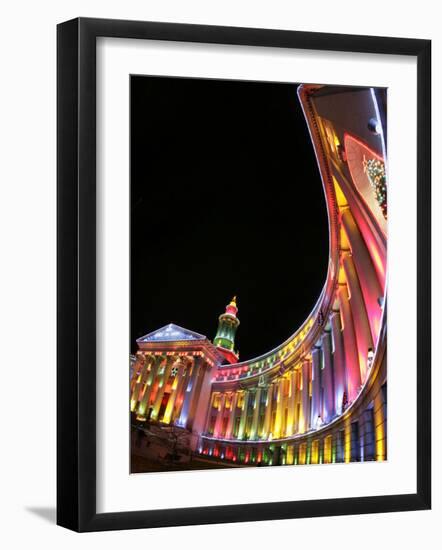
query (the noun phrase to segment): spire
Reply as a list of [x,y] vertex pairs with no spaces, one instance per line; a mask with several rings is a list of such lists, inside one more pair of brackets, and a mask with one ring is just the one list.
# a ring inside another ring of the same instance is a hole
[[226,307],[225,313],[221,314],[219,317],[218,329],[214,340],[214,344],[230,363],[234,363],[237,362],[239,357],[238,352],[234,350],[235,338],[236,331],[240,323],[237,317],[238,309],[236,301],[236,297],[235,295]]
[[226,313],[228,313],[236,317],[237,311],[238,313],[238,308],[236,302],[236,296],[234,296],[231,301],[226,307]]

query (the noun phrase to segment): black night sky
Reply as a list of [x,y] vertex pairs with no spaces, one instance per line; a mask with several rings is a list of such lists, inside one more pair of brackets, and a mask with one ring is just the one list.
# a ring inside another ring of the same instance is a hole
[[266,352],[289,337],[310,312],[324,284],[328,257],[328,233],[325,201],[312,145],[296,92],[297,84],[263,83],[135,76],[131,78],[131,350],[136,351],[135,339],[171,322],[206,335],[211,341],[215,336],[218,318],[234,294],[238,296],[240,326],[235,339],[241,361]]

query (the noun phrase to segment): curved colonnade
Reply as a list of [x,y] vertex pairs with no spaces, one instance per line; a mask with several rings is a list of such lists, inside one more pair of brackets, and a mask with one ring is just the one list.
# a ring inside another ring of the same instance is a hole
[[383,103],[372,88],[349,92],[342,88],[301,85],[298,90],[316,154],[325,193],[329,220],[330,258],[327,279],[320,297],[309,317],[296,333],[280,347],[252,361],[220,366],[212,384],[206,424],[198,449],[200,453],[239,463],[269,465],[386,460],[386,438],[386,204],[380,202],[368,177],[368,169],[377,167],[385,175],[385,140],[381,122]]

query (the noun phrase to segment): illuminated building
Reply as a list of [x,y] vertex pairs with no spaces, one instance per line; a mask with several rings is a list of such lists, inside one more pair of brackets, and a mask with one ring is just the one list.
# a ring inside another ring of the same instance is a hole
[[213,344],[204,336],[170,324],[138,340],[138,349],[131,379],[131,409],[141,421],[147,417],[155,422],[180,426],[191,433],[191,450],[227,463],[279,465],[385,460],[387,455],[386,273],[387,223],[387,178],[385,126],[385,91],[368,88],[351,88],[311,85],[300,85],[298,92],[316,155],[325,195],[329,222],[329,267],[324,287],[309,316],[287,341],[260,357],[240,362],[234,347],[238,310],[234,298],[219,319],[218,330]]

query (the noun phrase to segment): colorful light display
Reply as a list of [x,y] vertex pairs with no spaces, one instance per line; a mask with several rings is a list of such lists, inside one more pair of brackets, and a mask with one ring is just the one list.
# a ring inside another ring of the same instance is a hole
[[[280,347],[249,361],[239,362],[234,340],[239,324],[236,296],[219,317],[218,329],[212,344],[205,336],[171,324],[140,338],[131,380],[131,410],[139,421],[178,426],[189,433],[191,450],[220,464],[267,465],[322,464],[368,460],[385,460],[387,451],[386,430],[386,252],[385,227],[373,213],[366,193],[367,177],[376,195],[376,201],[386,220],[387,212],[384,148],[382,128],[375,135],[366,128],[367,135],[352,136],[345,126],[345,116],[337,110],[334,121],[325,97],[333,104],[333,95],[339,95],[339,89],[324,95],[322,86],[301,86],[298,92],[318,159],[328,209],[330,233],[330,257],[328,274],[321,296],[303,325]],[[375,96],[369,89],[352,97],[352,112],[376,113]],[[374,152],[360,171],[354,169],[354,159],[360,150]]]

